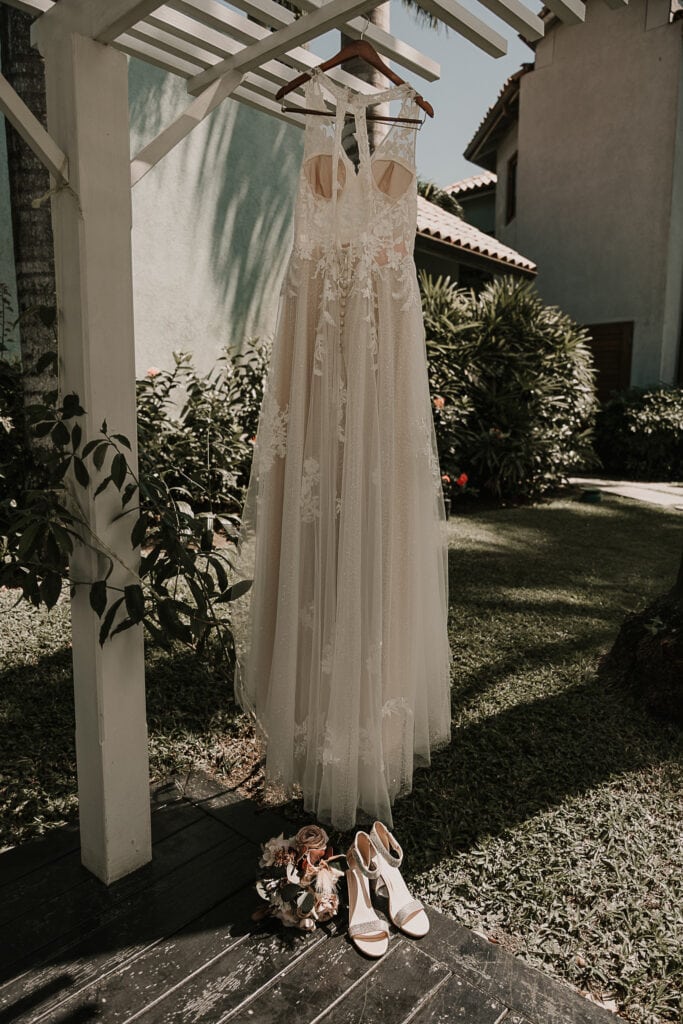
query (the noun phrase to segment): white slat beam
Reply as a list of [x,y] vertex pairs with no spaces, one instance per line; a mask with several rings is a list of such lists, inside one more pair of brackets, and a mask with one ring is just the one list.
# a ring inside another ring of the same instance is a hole
[[[429,81],[436,81],[440,76],[440,64],[408,44],[382,29],[367,23],[365,18],[358,17],[338,27],[351,38],[359,38],[362,34],[369,41],[388,59],[394,61],[411,72]],[[294,20],[294,14],[273,0],[233,0],[235,6],[252,17],[273,27],[280,27]],[[324,5],[324,0],[299,0],[298,5],[303,11],[313,11]]]
[[4,76],[0,73],[0,111],[14,127],[42,163],[54,177],[58,185],[62,185],[68,183],[68,161],[66,156],[12,87]]
[[[72,188],[56,190],[52,202],[60,344],[60,393],[77,393],[85,411],[82,422],[85,437],[96,437],[103,419],[130,439],[132,450],[126,454],[133,478],[137,472],[134,323],[129,170],[128,64],[123,54],[79,34],[68,36],[38,19],[33,26],[45,63],[49,130],[69,157]],[[99,645],[100,623],[89,602],[89,587],[75,586],[71,606],[81,856],[84,865],[107,885],[151,860],[148,740],[146,723],[143,630],[141,623]],[[136,582],[141,553],[130,544],[131,518],[119,518],[120,498],[112,487],[95,498],[93,481],[79,498],[89,532],[99,537],[117,559],[109,579],[110,595]],[[72,577],[80,582],[102,578],[102,556],[79,542],[71,558]]]
[[248,87],[248,75],[245,83],[234,93],[232,98],[253,108],[267,113],[276,118],[300,128],[304,127],[305,123],[304,116],[297,114],[282,111],[280,104],[258,95]]
[[193,94],[198,93],[214,80],[228,71],[235,70],[250,71],[266,60],[279,56],[294,46],[300,45],[324,33],[349,17],[361,11],[376,7],[381,0],[328,0],[324,7],[303,16],[294,22],[272,33],[267,37],[246,47],[233,57],[227,58],[196,76],[188,82],[188,91]]
[[163,0],[59,0],[59,3],[52,4],[44,16],[49,24],[58,25],[63,29],[83,35],[105,44],[110,43],[144,17],[163,4]]
[[[234,39],[246,45],[254,41],[271,37],[270,30],[242,16],[215,0],[170,0],[172,2],[147,21],[161,27],[170,32],[186,39],[188,30],[191,38],[201,38],[206,49],[213,49],[217,56],[223,57],[236,52],[238,48],[232,45]],[[282,55],[282,63],[300,71],[307,71],[321,63],[322,59],[308,49],[299,46],[293,48]],[[359,92],[370,93],[376,90],[373,86],[338,68],[330,71],[330,76],[340,83]],[[288,70],[281,84],[291,79],[292,75]],[[259,69],[263,71],[270,61]],[[194,18],[201,17],[201,24]]]
[[455,0],[420,0],[421,6],[449,27],[493,57],[499,57],[505,55],[507,51],[507,42],[505,38]]
[[48,11],[53,5],[52,0],[2,0],[6,5],[17,9],[30,15],[40,15]]
[[585,4],[580,0],[546,0],[546,5],[564,24],[575,24],[585,21]]
[[519,0],[478,0],[481,4],[519,33],[527,42],[535,42],[544,36],[544,24],[541,18],[532,12]]
[[119,36],[113,45],[123,52],[185,79],[190,79],[202,70],[202,66],[171,54],[154,45],[136,38],[129,33]]
[[[171,40],[176,40],[178,52],[186,42],[194,41],[196,45],[201,46],[203,52],[212,56],[206,61],[207,65],[214,63],[216,56],[221,59],[237,52],[242,46],[235,39],[188,18],[184,15],[165,7],[136,27],[135,34],[137,38],[142,38],[149,28],[156,29],[162,33],[157,39],[157,46],[174,54],[176,50]],[[292,68],[282,62],[274,60],[264,63],[259,70],[263,76],[280,85],[292,78]],[[312,60],[310,53],[302,48],[301,52],[305,54]],[[244,19],[247,25],[254,24]]]
[[140,151],[131,162],[131,185],[133,186],[200,123],[228,96],[239,86],[242,80],[242,73],[230,72],[212,84],[187,107],[185,111]]
[[[174,57],[181,57],[185,52],[201,68],[213,66],[216,56],[223,58],[239,52],[243,47],[235,40],[194,23],[194,28],[188,34],[168,31],[172,22],[176,24],[182,20],[188,20],[175,12],[171,11],[160,17],[152,17],[137,25],[129,34],[133,38],[152,45]],[[250,77],[251,87],[272,99],[277,87],[291,80],[293,76],[292,68],[276,60],[266,62],[258,68],[260,85],[257,89],[253,84],[255,80]],[[190,40],[201,40],[196,30],[201,30],[204,37],[211,35],[215,37],[214,46],[192,44]],[[306,54],[311,63],[316,63],[310,52],[302,49],[302,53]],[[349,84],[355,83],[356,79],[349,75]],[[370,90],[368,83],[361,83]]]
[[[96,11],[93,15],[93,38],[102,43],[110,43],[156,9],[162,5],[163,0],[107,0],[96,5]],[[65,0],[60,0],[60,4]]]

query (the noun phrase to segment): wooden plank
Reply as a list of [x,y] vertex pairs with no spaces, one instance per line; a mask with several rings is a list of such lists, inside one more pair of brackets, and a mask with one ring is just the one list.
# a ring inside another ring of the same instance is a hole
[[41,162],[54,177],[58,184],[62,185],[68,183],[68,158],[15,91],[4,76],[0,73],[0,111],[10,122]]
[[431,909],[429,913],[431,925],[430,931],[420,943],[423,950],[453,966],[464,980],[487,995],[538,1024],[603,1024],[614,1023],[614,1015],[585,999],[564,983],[536,969],[446,917]]
[[[49,902],[82,884],[89,886],[94,891],[101,888],[101,884],[81,864],[78,845],[71,852],[43,865],[41,869],[19,879],[0,898],[0,925],[24,916],[31,916],[39,909],[42,917],[43,909]],[[162,806],[156,809],[152,816],[152,843],[157,844],[202,819],[205,814],[198,808],[186,802],[173,806]]]
[[[450,972],[444,964],[428,956],[413,942],[402,938],[394,942],[388,953],[380,959],[375,970],[365,976],[339,999],[332,1001],[327,1011],[319,1018],[320,1024],[355,1024],[362,1020],[364,1024],[385,1024],[392,1022],[412,1021],[415,1010],[433,999],[450,977]],[[476,1019],[467,1024],[480,1024]]]
[[209,849],[228,842],[235,848],[243,841],[242,837],[232,834],[216,821],[206,816],[195,824],[159,843],[154,850],[154,859],[137,871],[128,875],[110,887],[103,886],[91,878],[67,894],[49,899],[42,905],[38,922],[30,915],[20,921],[0,927],[0,948],[3,952],[0,979],[11,973],[12,965],[33,960],[48,954],[55,944],[62,946],[74,938],[96,928],[103,921],[117,916],[129,897],[142,892],[157,880],[163,880]]
[[[230,1024],[283,1024],[307,1024],[317,1020],[336,1001],[362,980],[375,972],[380,961],[371,961],[360,954],[345,937],[328,940],[316,946],[309,955],[297,962],[250,998],[240,1004],[236,1012],[230,1012]],[[222,1018],[217,1015],[213,1019],[217,1021]]]
[[465,980],[462,975],[451,968],[451,976],[419,1010],[411,1019],[411,1024],[455,1024],[460,1021],[464,1024],[511,1024],[507,1009],[503,1003],[483,993]]
[[[80,844],[78,825],[74,824],[48,830],[44,836],[4,851],[0,856],[0,899],[2,899],[2,887],[12,884],[34,871],[38,871],[49,863],[78,849]],[[164,806],[172,802],[184,800],[175,779],[171,779],[153,784],[150,788],[153,808]]]
[[115,917],[106,917],[101,925],[72,943],[51,949],[49,958],[40,969],[36,967],[0,988],[0,1020],[2,1012],[15,1024],[35,1024],[81,991],[104,979],[151,948],[236,892],[253,879],[257,850],[244,844],[238,851],[230,841],[205,852],[153,884],[120,903]]
[[233,56],[220,61],[212,67],[193,77],[188,83],[188,91],[192,94],[197,94],[213,81],[229,71],[239,70],[243,72],[255,69],[266,60],[279,56],[295,46],[299,46],[335,27],[340,21],[357,13],[377,6],[379,0],[328,0],[323,7],[304,15],[292,23],[271,33],[266,37],[248,46]]
[[252,842],[262,842],[283,832],[287,836],[295,833],[301,825],[289,821],[272,809],[260,807],[251,800],[245,799],[233,791],[225,788],[204,773],[192,773],[187,780],[184,790],[185,798],[191,801],[235,832]]
[[[209,922],[206,927],[213,933],[211,941],[202,952],[200,960],[194,952],[191,971],[186,968],[182,976],[182,964],[178,964],[179,980],[135,1019],[142,1024],[155,1024],[159,1021],[169,1024],[184,1024],[188,1021],[218,1021],[252,1003],[254,998],[274,983],[281,974],[307,962],[316,950],[327,946],[329,941],[322,930],[309,934],[277,926],[264,929],[245,923],[235,926],[245,934],[232,944],[224,939],[221,949],[217,940],[222,928]],[[211,945],[216,954],[210,960],[206,955]],[[253,909],[253,893],[249,893],[252,902],[247,905]],[[97,1018],[103,1024],[111,1018]]]
[[312,935],[276,928],[271,925],[255,926],[249,917],[259,899],[250,885],[188,923],[185,927],[159,942],[108,975],[63,1001],[44,1018],[45,1024],[59,1024],[74,1020],[88,1008],[99,1024],[114,1024],[134,1018],[143,1021],[199,1021],[208,1016],[215,1021],[222,1006],[246,1000],[273,977],[310,952],[325,936],[322,930]]
[[[24,877],[40,870],[46,865],[79,849],[80,841],[78,826],[75,824],[50,830],[42,837],[9,849],[0,854],[0,889],[11,886]],[[0,900],[3,895],[0,891]]]

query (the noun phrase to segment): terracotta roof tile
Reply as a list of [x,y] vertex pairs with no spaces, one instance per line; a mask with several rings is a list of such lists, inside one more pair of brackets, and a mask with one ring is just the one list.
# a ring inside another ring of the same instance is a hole
[[497,181],[497,176],[494,172],[488,171],[483,171],[481,173],[465,178],[445,187],[445,191],[455,195],[463,195],[492,187],[496,185]]
[[462,249],[488,257],[493,260],[535,273],[537,268],[533,262],[496,239],[418,195],[417,225],[418,233],[443,241]]

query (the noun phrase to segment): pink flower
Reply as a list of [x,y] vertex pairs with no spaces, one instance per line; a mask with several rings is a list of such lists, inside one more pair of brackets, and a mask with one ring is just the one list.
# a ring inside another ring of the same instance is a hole
[[149,378],[153,378],[160,374],[161,371],[155,367],[150,367],[147,371],[146,376]]
[[464,472],[455,480],[456,484],[460,487],[464,487],[468,481],[468,475]]
[[444,408],[445,404],[445,399],[441,396],[436,395],[433,400],[434,407],[439,410]]

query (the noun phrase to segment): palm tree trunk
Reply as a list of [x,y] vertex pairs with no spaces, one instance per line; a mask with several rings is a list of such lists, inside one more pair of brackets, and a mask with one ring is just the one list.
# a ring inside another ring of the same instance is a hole
[[[360,79],[373,85],[379,90],[387,87],[391,84],[385,80],[383,75],[361,59],[355,58],[343,65],[344,70]],[[367,14],[370,24],[388,31],[390,27],[390,3],[386,2],[375,8]],[[358,155],[357,145],[353,133],[355,129],[353,120],[349,120],[344,130],[343,137],[343,144],[348,156],[357,163]],[[387,126],[380,122],[368,121],[368,134],[371,153],[386,133]],[[368,112],[375,115],[388,113],[388,104],[382,104],[366,108]],[[341,32],[341,47],[345,46],[353,40]]]
[[[53,241],[49,200],[34,209],[33,200],[45,195],[50,190],[50,177],[48,172],[11,125],[5,120],[13,242],[19,315],[36,307],[56,307],[56,296]],[[46,97],[43,61],[38,52],[30,46],[31,16],[3,4],[0,8],[0,38],[3,74],[40,122],[46,127]],[[53,329],[35,314],[27,314],[21,321],[20,326],[24,397],[24,406],[42,401],[46,391],[55,386],[54,368],[36,374],[36,361],[45,353],[57,350]],[[35,439],[27,436],[27,444],[35,450]]]

